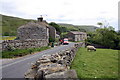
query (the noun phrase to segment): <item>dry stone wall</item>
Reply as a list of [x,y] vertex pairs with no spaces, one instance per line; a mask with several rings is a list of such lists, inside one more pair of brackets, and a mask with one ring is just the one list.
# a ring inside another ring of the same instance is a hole
[[53,79],[58,78],[62,78],[60,79],[67,78],[77,78],[77,74],[76,74],[75,70],[70,70],[70,67],[68,67],[72,64],[71,63],[73,60],[76,54],[77,49],[83,45],[83,43],[78,43],[80,44],[76,44],[72,47],[63,51],[61,51],[57,53],[50,55],[44,55],[35,62],[31,67],[25,74],[25,78],[29,80],[29,79],[32,80],[38,80],[36,79],[40,80],[38,79],[42,80],[44,79],[46,80],[50,78],[55,78]]
[[45,39],[35,39],[37,40],[33,39],[35,40],[32,39],[30,40],[11,40],[3,41],[2,44],[2,50],[6,50],[10,47],[13,49],[20,49],[33,48],[37,48],[41,47],[46,46],[48,45],[48,41]]

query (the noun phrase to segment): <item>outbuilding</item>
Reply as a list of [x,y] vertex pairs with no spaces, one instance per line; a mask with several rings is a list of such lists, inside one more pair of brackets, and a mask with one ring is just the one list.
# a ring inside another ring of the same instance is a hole
[[87,39],[87,34],[84,32],[74,31],[70,31],[67,35],[69,40],[72,41],[85,41],[83,40]]

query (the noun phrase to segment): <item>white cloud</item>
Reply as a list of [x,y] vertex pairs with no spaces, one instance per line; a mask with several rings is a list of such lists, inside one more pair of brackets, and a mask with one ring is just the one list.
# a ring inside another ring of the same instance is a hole
[[[55,22],[60,22],[65,23],[76,24],[80,25],[83,24],[87,24],[96,25],[97,23],[98,22],[106,20],[117,29],[118,11],[118,1],[120,0],[1,0],[0,3],[1,5],[2,3],[2,9],[1,13],[4,14],[9,15],[16,16],[24,18],[36,19],[39,15],[42,15],[46,17],[44,18],[48,20],[48,22],[53,20]],[[46,15],[48,16],[45,16]]]

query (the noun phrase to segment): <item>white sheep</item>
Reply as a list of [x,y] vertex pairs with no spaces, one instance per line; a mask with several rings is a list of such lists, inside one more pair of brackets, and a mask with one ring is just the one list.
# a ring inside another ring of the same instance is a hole
[[87,50],[89,51],[93,51],[91,50],[96,51],[96,48],[93,46],[87,46]]

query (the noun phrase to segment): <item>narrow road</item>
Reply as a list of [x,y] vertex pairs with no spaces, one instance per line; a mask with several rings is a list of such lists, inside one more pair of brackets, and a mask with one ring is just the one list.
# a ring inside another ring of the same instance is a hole
[[3,63],[1,68],[0,66],[0,70],[2,70],[2,78],[23,78],[24,77],[24,73],[30,68],[31,63],[33,63],[43,55],[52,54],[53,54],[62,50],[64,50],[68,48],[73,46],[74,44],[75,43],[71,43],[68,45],[64,45],[58,46],[54,48],[50,49],[40,52],[37,53],[32,55],[29,55],[19,58],[13,60],[8,63]]

